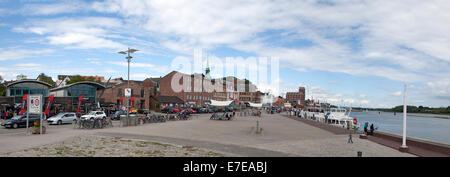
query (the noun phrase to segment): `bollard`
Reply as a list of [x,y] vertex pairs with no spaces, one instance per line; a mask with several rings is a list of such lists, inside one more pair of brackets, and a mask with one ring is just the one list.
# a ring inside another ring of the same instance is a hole
[[259,120],[257,120],[256,124],[257,122],[256,127],[256,133],[259,134]]
[[362,152],[360,151],[357,152],[357,157],[362,157]]

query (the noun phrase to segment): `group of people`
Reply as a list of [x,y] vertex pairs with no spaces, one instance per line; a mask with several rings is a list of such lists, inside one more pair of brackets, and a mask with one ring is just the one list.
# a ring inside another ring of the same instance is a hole
[[368,129],[369,125],[368,127],[369,123],[367,122],[365,122],[364,127],[364,133],[367,135],[373,135],[373,133],[375,129],[374,130],[374,125],[372,124],[370,125],[370,129]]
[[2,112],[1,110],[0,119],[8,119],[12,118],[15,114],[18,114],[10,110],[6,111],[3,110]]
[[[373,133],[375,129],[373,124],[370,125],[370,127],[369,127],[369,123],[367,122],[365,122],[364,127],[364,134],[369,135],[373,135]],[[352,138],[352,133],[350,132],[348,140],[348,143],[353,143]]]

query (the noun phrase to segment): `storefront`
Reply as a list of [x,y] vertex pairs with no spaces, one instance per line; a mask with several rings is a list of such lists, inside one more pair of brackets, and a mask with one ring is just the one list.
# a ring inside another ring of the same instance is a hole
[[35,80],[20,80],[22,81],[17,81],[9,84],[7,85],[6,96],[7,97],[13,97],[13,103],[21,103],[23,96],[27,94],[42,94],[44,98],[49,96],[49,92],[51,85],[47,83]]
[[169,107],[177,107],[182,106],[184,105],[184,101],[181,99],[175,96],[151,96],[150,99],[150,109],[156,111],[161,111],[162,108]]
[[83,99],[83,112],[88,112],[96,109],[98,100],[97,95],[97,91],[105,88],[104,86],[98,83],[94,82],[85,81],[83,82],[79,82],[50,90],[50,94],[55,95],[55,104],[60,105],[66,111],[75,111],[80,95],[82,95]]

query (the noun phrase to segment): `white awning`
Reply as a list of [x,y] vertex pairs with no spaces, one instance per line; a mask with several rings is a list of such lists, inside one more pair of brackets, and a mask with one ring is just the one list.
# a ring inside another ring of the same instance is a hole
[[262,103],[253,103],[249,102],[249,104],[251,107],[255,107],[258,108],[262,107]]
[[228,101],[221,101],[211,100],[211,104],[209,105],[214,106],[228,106],[233,102],[232,100]]

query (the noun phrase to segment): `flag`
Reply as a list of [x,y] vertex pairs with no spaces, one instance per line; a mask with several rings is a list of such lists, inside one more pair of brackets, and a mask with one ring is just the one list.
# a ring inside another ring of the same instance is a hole
[[81,102],[83,101],[83,95],[81,94],[78,99],[77,110],[77,112],[75,113],[79,114],[81,106]]
[[20,110],[19,115],[23,115],[27,110],[27,102],[28,94],[25,94],[22,99],[21,112]]
[[48,116],[49,116],[49,113],[53,102],[54,96],[55,95],[50,95],[50,96],[47,101],[47,104],[45,108],[44,114]]

